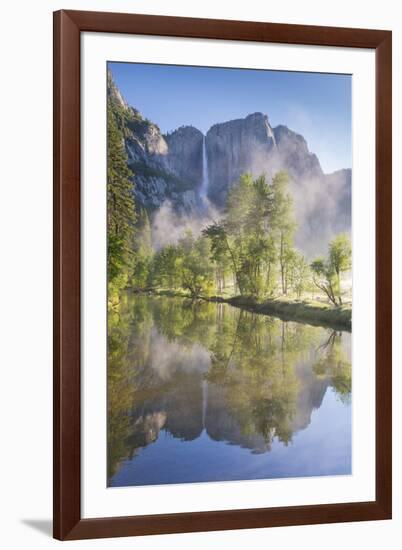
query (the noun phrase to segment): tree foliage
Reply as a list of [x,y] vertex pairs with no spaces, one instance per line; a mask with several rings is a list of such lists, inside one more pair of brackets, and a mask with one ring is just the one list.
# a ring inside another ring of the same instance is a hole
[[[260,453],[269,450],[275,437],[285,445],[290,444],[294,433],[298,431],[298,412],[305,419],[307,406],[317,408],[317,399],[326,387],[331,387],[339,401],[350,403],[352,387],[350,348],[346,334],[300,323],[287,322],[219,304],[196,300],[170,299],[134,294],[124,294],[119,312],[109,315],[108,422],[108,463],[109,479],[114,475],[121,460],[132,456],[157,439],[161,425],[172,436],[188,441],[199,436],[206,426],[212,438],[251,448]],[[208,415],[202,420],[202,386],[205,380],[209,384]],[[197,368],[191,368],[193,354],[202,348],[202,358],[208,353],[208,361],[197,361]]]
[[321,257],[316,258],[311,264],[314,284],[323,291],[330,301],[335,305],[342,305],[341,273],[350,271],[351,267],[351,245],[349,237],[345,234],[339,234],[330,242],[328,256],[327,258]]
[[281,293],[286,295],[290,289],[300,296],[304,288],[303,278],[307,274],[306,263],[295,249],[293,239],[296,226],[293,211],[293,204],[291,196],[287,189],[289,181],[286,172],[278,172],[269,183],[265,174],[254,180],[250,174],[242,175],[238,183],[229,191],[224,218],[209,225],[202,233],[210,239],[211,247],[211,257],[214,262],[220,262],[224,259],[230,267],[237,287],[240,294],[258,297],[274,295],[277,291],[277,275],[279,269]]
[[191,296],[208,295],[214,288],[214,270],[209,258],[209,254],[210,250],[208,241],[203,237],[195,239],[191,231],[188,231],[183,238],[178,241],[177,245],[168,245],[155,254],[152,270],[151,279],[154,284],[163,288],[176,289],[182,288],[189,292]]
[[107,175],[107,214],[108,248],[108,274],[109,298],[113,297],[118,291],[126,285],[133,266],[134,257],[132,251],[133,247],[134,229],[136,218],[133,193],[132,173],[127,165],[127,157],[122,133],[117,124],[113,104],[109,97],[108,102],[108,152]]
[[148,212],[143,208],[136,208],[134,203],[133,182],[134,176],[128,167],[123,135],[125,108],[108,97],[108,264],[109,298],[111,302],[123,287],[130,286],[139,290],[156,287],[173,290],[183,290],[192,296],[220,294],[228,292],[258,299],[290,295],[300,300],[313,283],[335,305],[342,305],[341,279],[344,272],[349,270],[351,265],[351,246],[347,235],[341,233],[330,244],[327,258],[317,258],[309,265],[306,259],[295,247],[294,238],[296,227],[292,197],[289,191],[289,178],[286,172],[280,170],[270,181],[264,174],[256,178],[246,172],[229,190],[225,207],[221,217],[205,227],[198,237],[189,230],[176,242],[155,251],[152,242],[151,223]]

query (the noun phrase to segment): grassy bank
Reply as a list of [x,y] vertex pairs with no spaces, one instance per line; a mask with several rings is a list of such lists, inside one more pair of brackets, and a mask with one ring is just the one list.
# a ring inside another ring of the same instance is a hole
[[350,305],[335,307],[325,303],[304,301],[293,301],[281,299],[258,302],[252,298],[238,296],[232,298],[221,300],[234,306],[258,313],[276,316],[285,321],[296,321],[314,325],[325,326],[335,329],[351,331],[351,323],[352,310]]
[[[329,327],[338,330],[344,330],[351,331],[351,325],[352,309],[350,304],[342,306],[335,307],[329,304],[316,301],[299,300],[298,301],[282,298],[272,300],[258,301],[254,297],[240,296],[228,297],[214,296],[210,297],[200,296],[197,299],[221,303],[226,303],[239,308],[256,313],[275,316],[285,321],[293,321],[307,323],[312,325]],[[147,293],[161,296],[174,297],[191,298],[190,294],[183,290],[152,289]]]

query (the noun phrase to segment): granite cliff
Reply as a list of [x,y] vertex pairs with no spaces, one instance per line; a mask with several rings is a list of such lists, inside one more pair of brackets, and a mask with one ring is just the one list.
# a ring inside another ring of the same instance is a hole
[[[213,125],[204,136],[199,130],[191,126],[183,126],[165,136],[155,123],[143,117],[140,112],[126,103],[109,72],[108,79],[108,96],[113,104],[118,123],[123,132],[129,167],[133,170],[133,188],[137,203],[145,208],[151,213],[168,203],[178,215],[198,215],[205,207],[205,194],[213,206],[218,209],[224,206],[228,191],[243,173],[250,172],[254,175],[266,174],[270,177],[279,170],[286,170],[290,175],[296,215],[300,229],[296,237],[296,244],[308,254],[325,251],[317,244],[318,240],[327,243],[335,232],[351,230],[351,169],[345,169],[329,174],[324,174],[317,156],[310,151],[304,137],[283,125],[272,127],[266,114],[256,112],[246,117]],[[208,188],[205,190],[205,177],[208,177]]]
[[168,199],[174,205],[177,211],[191,211],[197,208],[198,197],[197,192],[202,180],[202,154],[203,134],[195,128],[190,126],[184,126],[167,135],[163,135],[156,124],[143,117],[139,111],[128,105],[122,96],[109,73],[108,78],[108,97],[113,106],[113,113],[124,136],[125,146],[128,158],[128,165],[134,174],[133,181],[133,188],[137,202],[151,212],[157,209]]
[[300,135],[290,130],[285,126],[271,127],[267,115],[260,113],[253,113],[244,118],[217,124],[211,127],[206,136],[206,143],[208,159],[210,188],[209,193],[210,198],[217,204],[224,204],[228,188],[236,182],[242,173],[249,172],[260,174],[264,172],[269,176],[281,169],[286,169],[293,180],[322,177],[323,173],[317,157],[309,151],[305,139]]

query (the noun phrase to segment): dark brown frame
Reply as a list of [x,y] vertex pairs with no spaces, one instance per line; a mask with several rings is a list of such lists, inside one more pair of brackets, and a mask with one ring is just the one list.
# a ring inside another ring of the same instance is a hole
[[[355,521],[390,519],[392,514],[391,401],[391,193],[392,159],[391,97],[392,35],[390,31],[308,26],[237,21],[62,10],[54,13],[54,537],[62,540],[280,526]],[[295,44],[318,45],[375,49],[376,65],[376,500],[371,502],[348,503],[172,514],[82,519],[80,501],[81,487],[80,450],[80,201],[80,35],[83,31]]]

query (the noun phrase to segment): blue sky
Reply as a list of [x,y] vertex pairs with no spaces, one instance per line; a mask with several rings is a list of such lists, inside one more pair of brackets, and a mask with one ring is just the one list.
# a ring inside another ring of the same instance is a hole
[[108,63],[115,81],[127,102],[160,127],[163,133],[173,130],[182,125],[193,125],[204,133],[215,123],[244,117],[251,113],[260,111],[268,115],[271,126],[283,124],[304,136],[308,143],[310,151],[316,153],[325,172],[351,167],[351,75],[345,75],[257,70],[178,66],[126,63]]

